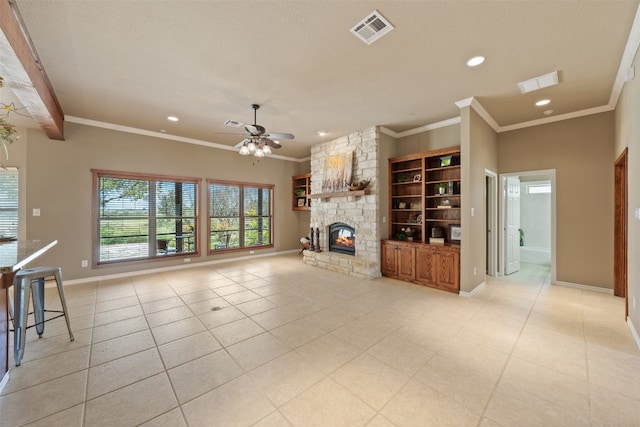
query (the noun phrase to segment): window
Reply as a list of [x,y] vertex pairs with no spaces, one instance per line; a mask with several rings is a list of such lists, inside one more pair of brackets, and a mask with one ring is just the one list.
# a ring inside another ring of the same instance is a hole
[[209,207],[209,228],[210,232],[209,245],[209,251],[213,252],[256,247],[268,247],[273,246],[272,234],[273,218],[272,202],[273,198],[273,185],[253,184],[209,180],[208,185]]
[[94,171],[94,197],[97,215],[95,228],[97,245],[97,264],[174,256],[182,254],[192,254],[197,252],[197,197],[199,180],[195,179],[141,175],[104,171]]
[[527,194],[547,194],[551,193],[551,184],[549,183],[540,183],[538,184],[526,184]]
[[19,196],[18,181],[18,172],[17,168],[0,168],[0,236],[16,237],[18,234],[18,200]]

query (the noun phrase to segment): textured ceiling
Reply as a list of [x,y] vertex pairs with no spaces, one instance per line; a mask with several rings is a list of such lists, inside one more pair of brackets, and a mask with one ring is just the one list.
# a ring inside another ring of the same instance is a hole
[[[297,135],[294,141],[285,141],[277,154],[295,158],[309,156],[309,146],[378,124],[399,132],[459,116],[456,101],[474,96],[501,128],[543,118],[543,110],[552,109],[555,116],[608,105],[639,1],[168,1],[113,1],[17,0],[18,7],[66,116],[109,123],[231,146],[244,139],[243,131],[223,125],[227,119],[253,123],[252,103],[261,104],[257,122],[271,132],[289,132]],[[396,29],[369,46],[349,32],[352,27],[376,8]],[[524,95],[518,93],[517,82],[558,70],[561,84]],[[488,57],[485,63],[473,69],[465,66],[466,59],[478,54]],[[550,106],[534,107],[535,100],[551,98]],[[166,121],[169,114],[181,118],[177,124]],[[318,129],[330,132],[324,138],[317,135]]]

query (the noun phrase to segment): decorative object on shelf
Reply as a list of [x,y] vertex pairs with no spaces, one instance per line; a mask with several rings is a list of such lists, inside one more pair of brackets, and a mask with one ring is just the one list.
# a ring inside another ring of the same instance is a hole
[[443,238],[444,236],[444,230],[440,227],[432,227],[431,230],[431,236],[429,237],[438,238]]
[[324,170],[325,172],[323,183],[322,181],[322,192],[324,193],[348,191],[348,183],[350,183],[352,179],[353,152],[348,152],[350,153],[339,154],[325,158]]
[[413,210],[421,210],[422,206],[422,205],[421,201],[414,201],[410,202],[410,209]]
[[317,252],[321,252],[321,250],[319,240],[319,235],[320,231],[319,228],[316,228],[315,232],[316,239],[315,237],[316,244],[315,251]]
[[413,241],[413,237],[415,230],[414,230],[410,227],[406,227],[401,229],[401,230],[406,236],[406,240],[409,241]]
[[397,182],[400,183],[404,183],[411,182],[412,179],[410,175],[400,175]]
[[297,205],[299,207],[304,207],[305,205],[305,200],[304,198],[300,198],[299,200],[298,198]]
[[450,166],[452,157],[451,155],[446,155],[448,156],[444,156],[440,157],[440,166],[443,167]]
[[435,185],[438,189],[438,194],[442,195],[445,194],[447,187],[447,183],[439,183]]
[[451,208],[452,206],[451,200],[444,198],[446,199],[442,199],[437,206],[438,209],[442,209]]
[[422,224],[423,220],[423,218],[421,214],[418,214],[416,217],[416,223],[421,224]]
[[370,184],[371,180],[371,179],[367,180],[361,180],[358,182],[355,181],[349,184],[349,191],[354,191],[363,190]]
[[422,177],[421,174],[415,174],[413,177],[413,182],[421,182]]
[[406,202],[402,201],[401,200],[398,204],[398,209],[406,209]]
[[403,232],[397,232],[395,236],[397,240],[405,240],[406,238],[406,234]]
[[306,193],[305,189],[301,188],[298,188],[294,189],[294,194],[299,197],[301,196],[305,196],[306,194]]
[[451,180],[448,184],[448,193],[449,195],[453,195],[454,193],[454,182],[452,181]]
[[460,224],[450,224],[449,227],[449,241],[452,243],[460,243],[461,241],[461,228]]

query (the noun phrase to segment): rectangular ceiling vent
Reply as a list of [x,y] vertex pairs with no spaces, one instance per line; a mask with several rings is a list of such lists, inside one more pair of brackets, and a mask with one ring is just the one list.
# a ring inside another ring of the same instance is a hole
[[240,128],[243,124],[234,120],[226,120],[224,123],[225,125],[238,128],[239,126]]
[[376,10],[366,17],[360,22],[353,27],[350,31],[368,45],[372,43],[388,33],[395,28]]
[[517,84],[519,89],[523,94],[537,90],[547,87],[557,85],[559,82],[557,70],[552,72],[535,78],[534,78],[521,82]]

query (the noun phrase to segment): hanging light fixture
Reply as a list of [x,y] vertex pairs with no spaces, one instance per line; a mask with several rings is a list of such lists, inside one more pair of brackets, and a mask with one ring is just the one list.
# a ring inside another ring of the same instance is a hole
[[265,157],[265,155],[271,154],[272,152],[271,148],[259,137],[251,137],[253,138],[246,139],[240,149],[239,154],[244,156],[252,154],[253,155],[260,158]]

